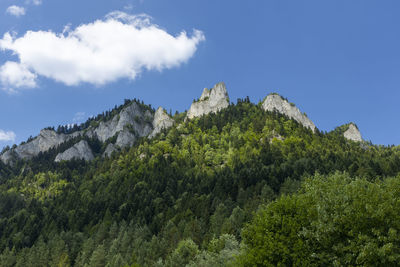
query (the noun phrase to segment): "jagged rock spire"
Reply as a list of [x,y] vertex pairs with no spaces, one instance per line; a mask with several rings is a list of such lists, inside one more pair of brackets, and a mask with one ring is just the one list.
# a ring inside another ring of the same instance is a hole
[[225,84],[221,82],[217,84],[211,89],[205,88],[199,100],[193,103],[192,104],[187,114],[187,118],[190,119],[214,112],[215,113],[229,106],[229,99]]

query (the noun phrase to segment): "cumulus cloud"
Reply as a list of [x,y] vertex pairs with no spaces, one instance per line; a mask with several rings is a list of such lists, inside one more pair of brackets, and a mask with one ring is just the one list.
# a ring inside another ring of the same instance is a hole
[[13,15],[17,17],[25,15],[26,11],[25,13],[25,8],[23,7],[17,6],[15,5],[11,5],[13,6],[9,6],[6,11],[8,14]]
[[15,88],[32,88],[36,87],[36,79],[37,75],[31,72],[24,64],[8,61],[4,65],[0,66],[0,81],[2,85],[2,89],[11,92],[15,90]]
[[0,129],[0,141],[10,141],[14,142],[16,137],[15,133],[11,131],[7,131],[7,132],[3,130]]
[[[151,22],[151,17],[144,15],[129,15],[123,12],[117,11],[109,14],[103,19],[87,24],[83,24],[72,30],[66,27],[62,33],[55,33],[51,31],[28,31],[21,37],[17,37],[11,33],[7,32],[0,41],[0,49],[11,51],[19,57],[19,62],[14,62],[14,66],[19,65],[21,69],[26,70],[25,80],[33,84],[35,75],[46,77],[63,83],[70,86],[79,84],[83,82],[98,85],[102,85],[123,78],[135,79],[143,70],[161,70],[176,67],[186,62],[194,55],[199,43],[206,39],[201,31],[196,30],[190,35],[183,31],[174,36]],[[9,84],[14,80],[8,79]]]

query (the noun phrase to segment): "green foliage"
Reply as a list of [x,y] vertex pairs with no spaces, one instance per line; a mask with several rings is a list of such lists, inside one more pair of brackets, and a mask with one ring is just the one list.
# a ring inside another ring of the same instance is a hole
[[[250,221],[260,205],[270,203],[282,194],[282,198],[268,207],[282,223],[272,220],[258,227],[257,220],[266,211],[262,208],[252,223],[254,229],[270,226],[277,231],[284,226],[285,231],[280,233],[278,243],[267,234],[258,234],[253,237],[272,249],[255,253],[248,260],[269,256],[278,261],[277,251],[282,250],[288,264],[318,263],[324,256],[311,257],[309,251],[320,253],[316,246],[304,241],[318,239],[304,229],[323,235],[322,225],[329,225],[327,220],[321,221],[321,230],[311,223],[315,201],[323,201],[323,196],[316,200],[299,198],[296,192],[301,188],[300,197],[306,191],[301,185],[305,178],[318,172],[322,175],[314,178],[322,188],[324,177],[337,171],[346,171],[348,178],[363,177],[365,183],[384,185],[374,181],[397,175],[400,170],[400,151],[398,147],[387,147],[347,142],[342,135],[335,133],[315,133],[282,115],[272,112],[265,112],[247,98],[216,113],[185,121],[185,113],[175,114],[176,124],[153,139],[141,138],[130,148],[117,153],[110,158],[100,157],[106,146],[95,139],[86,139],[97,156],[92,162],[76,161],[54,163],[54,157],[80,138],[71,141],[29,160],[17,162],[13,167],[0,164],[0,256],[8,265],[25,266],[45,265],[76,266],[156,266],[184,264],[191,266],[224,266],[230,264],[240,249],[242,227]],[[252,251],[251,234],[244,234],[247,254]],[[244,233],[257,232],[249,226]],[[332,242],[322,245],[334,247]],[[354,242],[351,252],[359,244]],[[304,222],[309,222],[307,228],[303,227]],[[384,254],[392,248],[385,247]],[[375,236],[365,235],[372,240]]]
[[198,246],[190,239],[186,239],[188,240],[183,240],[179,243],[177,247],[168,258],[167,261],[167,266],[176,267],[184,266],[194,259],[195,257],[199,252]]
[[398,233],[400,229],[400,181],[398,177],[386,179],[382,181],[371,182],[364,179],[353,179],[347,174],[337,173],[329,176],[317,175],[309,179],[304,183],[300,192],[290,196],[284,195],[274,202],[262,208],[243,232],[244,241],[246,248],[237,261],[244,266],[265,265],[328,266],[326,265],[345,266],[361,265],[366,266],[397,266],[400,262],[400,237]]

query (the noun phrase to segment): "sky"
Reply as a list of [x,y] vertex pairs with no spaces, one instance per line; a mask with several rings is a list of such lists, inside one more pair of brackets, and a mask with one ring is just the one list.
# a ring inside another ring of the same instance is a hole
[[203,88],[209,88],[221,81],[225,81],[231,101],[248,96],[256,104],[271,92],[276,92],[293,102],[323,131],[331,131],[336,127],[349,122],[356,122],[364,139],[375,144],[400,145],[400,126],[398,118],[400,111],[400,30],[400,1],[338,0],[333,1],[263,0],[242,1],[212,0],[111,0],[0,0],[0,147],[24,141],[30,136],[36,136],[42,128],[81,122],[92,116],[122,104],[125,99],[137,98],[154,107],[162,106],[169,112],[188,110],[193,99],[200,97]]

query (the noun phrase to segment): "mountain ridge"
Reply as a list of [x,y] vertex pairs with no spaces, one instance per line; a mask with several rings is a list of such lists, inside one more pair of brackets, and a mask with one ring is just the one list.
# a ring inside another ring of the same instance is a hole
[[[0,160],[6,164],[13,164],[13,161],[20,159],[29,159],[58,146],[67,141],[76,138],[96,138],[103,143],[108,142],[108,144],[101,156],[109,156],[114,152],[126,147],[130,147],[136,142],[138,138],[145,137],[152,138],[164,129],[168,129],[175,123],[172,117],[160,106],[155,112],[150,106],[142,103],[136,100],[126,100],[124,105],[114,108],[118,112],[107,112],[102,118],[99,113],[96,120],[90,119],[79,127],[74,126],[71,130],[63,128],[57,131],[50,127],[41,130],[38,136],[10,149],[7,149],[0,154]],[[229,106],[229,98],[225,83],[220,82],[210,89],[204,88],[200,98],[192,103],[185,117],[185,121],[211,113],[215,113]],[[286,116],[294,120],[315,133],[317,128],[313,122],[292,103],[285,98],[276,93],[269,93],[261,103],[261,108],[270,112],[277,112]],[[342,133],[345,138],[352,141],[359,142],[363,141],[357,126],[353,123],[349,123],[346,131]],[[75,151],[75,155],[71,155],[66,159],[78,158],[82,158],[81,153],[88,155],[92,153],[89,146],[80,146],[86,151],[79,153],[73,149],[68,152]],[[57,157],[57,162],[64,158],[61,151]],[[85,156],[84,158],[88,160],[94,159],[90,156]]]
[[[111,152],[118,136],[114,136],[103,143],[95,137],[78,136],[29,160],[17,161],[14,167],[7,166],[0,162],[0,211],[0,263],[14,256],[17,266],[32,266],[40,262],[48,262],[51,256],[53,263],[58,263],[68,255],[70,266],[96,266],[95,262],[104,262],[100,265],[123,266],[137,263],[141,266],[186,266],[175,257],[185,254],[186,248],[194,248],[196,257],[186,260],[193,266],[221,266],[215,263],[216,257],[228,257],[218,259],[222,266],[243,251],[238,244],[250,244],[240,235],[262,205],[274,205],[276,197],[291,198],[305,179],[313,179],[320,174],[325,177],[339,172],[351,177],[364,177],[374,182],[378,177],[390,177],[398,175],[400,168],[400,150],[396,147],[387,147],[347,140],[343,134],[349,127],[344,125],[329,133],[304,127],[301,123],[276,110],[270,111],[264,110],[261,103],[252,103],[248,97],[230,104],[224,109],[187,120],[185,112],[173,115],[174,124],[168,129],[164,128],[152,138],[143,137],[137,138],[132,146]],[[86,142],[96,158],[87,162],[84,158],[54,162],[57,155],[80,143]],[[158,110],[160,122],[165,118],[166,112],[162,108]],[[304,239],[314,244],[319,239]],[[293,217],[291,212],[285,215],[284,219]],[[94,121],[93,126],[99,125],[101,121]],[[369,228],[361,234],[372,232]],[[337,242],[345,242],[345,237]],[[352,222],[346,226],[352,227]]]

